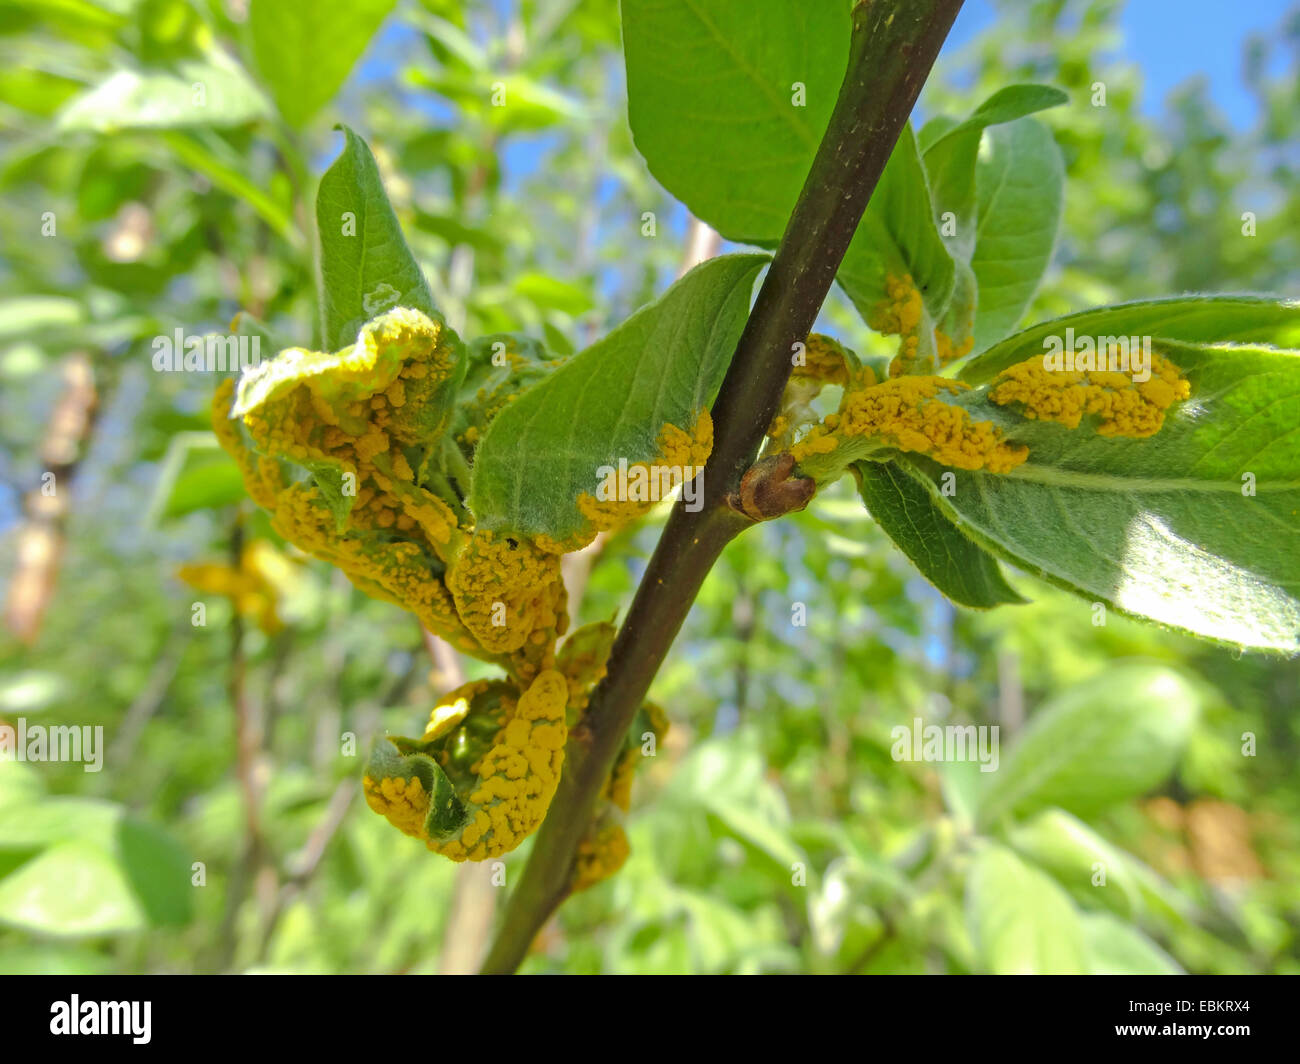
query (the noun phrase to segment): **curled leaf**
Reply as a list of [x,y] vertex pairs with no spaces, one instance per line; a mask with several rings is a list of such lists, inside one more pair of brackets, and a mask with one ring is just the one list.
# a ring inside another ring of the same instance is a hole
[[481,681],[458,689],[438,702],[422,739],[384,738],[377,743],[365,771],[364,788],[368,805],[404,833],[423,839],[430,849],[456,860],[482,860],[508,853],[539,826],[554,796],[564,759],[567,685],[561,673],[543,670],[521,696],[515,686],[505,681]]

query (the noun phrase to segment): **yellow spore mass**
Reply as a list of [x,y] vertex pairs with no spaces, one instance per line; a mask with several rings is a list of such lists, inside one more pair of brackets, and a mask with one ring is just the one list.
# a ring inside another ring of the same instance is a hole
[[936,329],[935,337],[938,359],[941,366],[945,366],[951,362],[963,357],[972,350],[974,342],[973,334],[968,335],[959,343],[954,343],[953,339],[941,330]]
[[563,765],[567,728],[565,722],[567,684],[562,674],[550,669],[539,674],[519,700],[513,714],[509,714],[491,749],[472,769],[480,782],[466,797],[474,816],[455,839],[427,841],[430,849],[456,860],[485,860],[511,851],[541,824],[555,792]]
[[480,530],[469,537],[448,572],[447,583],[460,618],[483,647],[495,653],[514,653],[532,642],[540,644],[551,641],[567,627],[559,556],[542,550],[526,539]]
[[574,892],[585,890],[616,874],[630,855],[630,846],[624,827],[613,818],[597,821],[580,842],[576,854],[570,889]]
[[[663,425],[656,440],[657,456],[646,462],[628,465],[628,484],[640,482],[664,488],[666,479],[673,480],[672,470],[684,476],[690,468],[704,465],[712,449],[713,428],[709,411],[703,410],[689,431],[667,422]],[[650,510],[666,491],[656,490],[653,498],[637,499],[602,499],[585,492],[580,494],[577,501],[578,509],[591,525],[587,542],[599,531],[615,531]],[[676,483],[666,485],[670,490]]]
[[810,334],[805,342],[803,363],[794,365],[791,374],[791,379],[809,379],[843,386],[849,383],[850,368],[842,347],[831,338],[821,334]]
[[422,738],[426,741],[436,739],[450,732],[465,720],[474,699],[488,690],[493,681],[487,680],[478,680],[467,683],[443,696],[432,710]]
[[593,688],[606,676],[608,660],[616,632],[615,626],[608,622],[596,622],[579,628],[567,638],[557,657],[556,668],[565,676],[569,687],[567,716],[571,726],[577,722],[586,708]]
[[[867,324],[882,335],[900,335],[899,349],[888,370],[891,378],[930,368],[918,364],[921,357],[921,331],[926,322],[923,297],[910,274],[886,276],[886,298],[875,304],[867,314]],[[958,341],[938,327],[934,329],[934,356],[940,367],[967,355],[973,347],[974,337],[964,325],[961,330],[965,334]]]
[[[420,444],[445,429],[449,407],[439,395],[453,369],[454,355],[443,326],[418,311],[398,308],[362,328],[356,344],[334,355],[290,349],[243,378],[236,397],[234,381],[223,382],[213,400],[213,426],[219,441],[238,463],[251,497],[270,514],[274,531],[305,552],[338,566],[362,591],[410,610],[428,628],[462,650],[483,655],[483,649],[463,624],[440,574],[459,531],[456,515],[444,500],[421,485],[416,468]],[[305,467],[314,479],[293,483],[284,465]],[[247,446],[237,427],[241,421],[253,446]]]
[[[219,387],[213,402],[213,429],[240,469],[251,497],[269,512],[274,531],[298,548],[339,568],[366,594],[400,605],[452,645],[505,666],[508,678],[466,684],[437,702],[420,739],[385,738],[376,744],[362,782],[367,804],[401,830],[454,860],[481,860],[509,852],[541,823],[559,782],[568,730],[566,707],[571,696],[584,704],[608,654],[605,636],[570,653],[567,674],[556,669],[556,644],[569,625],[559,556],[646,508],[638,502],[596,510],[594,526],[562,541],[546,536],[528,538],[475,526],[463,500],[465,478],[435,449],[447,436],[464,365],[459,341],[439,321],[400,307],[363,326],[356,344],[332,355],[293,349]],[[657,437],[658,465],[686,469],[703,464],[712,447],[712,423],[703,411],[689,430],[665,423]],[[256,590],[246,573],[214,567],[193,567],[189,579],[247,600]],[[606,802],[626,806],[630,765],[607,784]],[[512,394],[504,386],[480,397],[486,419]],[[616,867],[617,839],[602,843],[602,867]]]
[[796,359],[783,392],[780,410],[774,417],[766,433],[779,449],[787,449],[795,434],[803,427],[816,421],[819,416],[812,404],[826,385],[849,386],[854,372],[852,356],[833,338],[819,334],[809,334],[801,352],[802,357]]
[[223,563],[199,563],[182,565],[177,570],[177,577],[198,591],[230,597],[238,614],[251,618],[267,635],[273,635],[283,628],[276,607],[276,589],[259,567],[255,545],[251,545],[242,552],[239,567]]
[[418,778],[405,779],[395,777],[376,779],[365,775],[363,782],[363,791],[368,806],[375,812],[383,816],[405,834],[417,837],[424,836],[424,822],[429,808],[429,796]]
[[790,449],[797,462],[834,451],[846,439],[870,439],[900,450],[928,455],[941,464],[960,469],[1004,473],[1025,461],[1028,449],[1006,443],[1001,432],[991,422],[973,422],[966,410],[938,398],[945,391],[953,393],[967,389],[962,383],[935,377],[898,377],[846,393],[838,413],[827,418]]
[[890,376],[897,376],[910,372],[919,357],[920,331],[924,315],[924,305],[922,295],[910,274],[887,275],[885,284],[886,298],[875,304],[867,313],[867,324],[874,330],[884,335],[898,335],[900,339],[899,349],[890,366]]
[[1177,366],[1158,355],[1152,354],[1149,379],[1139,383],[1126,373],[1103,371],[1071,371],[1048,369],[1039,356],[1010,367],[999,374],[989,392],[989,398],[998,405],[1021,404],[1023,417],[1057,422],[1076,429],[1085,415],[1099,418],[1096,431],[1100,436],[1142,438],[1156,434],[1163,427],[1165,412],[1173,403],[1190,397],[1190,385]]
[[370,541],[338,533],[333,514],[321,498],[319,490],[305,483],[282,488],[271,513],[271,524],[277,533],[309,554],[337,566],[361,591],[414,613],[425,627],[464,651],[479,652],[481,648],[459,618],[451,596],[430,565],[428,556],[419,543],[407,541]]
[[867,323],[873,329],[886,335],[898,335],[907,336],[915,333],[919,327],[923,314],[923,299],[910,274],[904,274],[900,276],[890,275],[886,278],[886,298],[875,305],[868,314]]
[[[562,675],[553,670],[541,672],[519,699],[501,698],[502,724],[486,753],[468,769],[474,778],[467,784],[457,784],[456,800],[465,808],[464,822],[455,830],[434,838],[428,831],[431,796],[412,768],[401,775],[366,775],[362,784],[368,806],[406,834],[422,839],[429,849],[457,861],[490,859],[511,851],[540,825],[554,795],[563,765],[567,728],[565,722],[567,685]],[[425,740],[449,734],[465,720],[463,712],[452,721],[438,710],[472,700],[487,687],[481,681],[458,689],[442,699],[433,714]],[[446,750],[436,753],[440,763],[449,762]]]
[[656,742],[661,742],[668,732],[669,722],[666,714],[659,706],[646,702],[638,716],[613,767],[602,788],[593,820],[578,846],[570,887],[574,892],[586,889],[613,875],[622,867],[630,853],[630,846],[623,825],[624,816],[630,809],[631,791],[636,769],[643,759],[642,737],[647,731],[653,734]]

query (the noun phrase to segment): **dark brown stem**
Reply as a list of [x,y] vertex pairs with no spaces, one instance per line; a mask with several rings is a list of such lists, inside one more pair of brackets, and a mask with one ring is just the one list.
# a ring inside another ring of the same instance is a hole
[[567,895],[575,851],[588,826],[597,796],[623,739],[704,580],[727,543],[754,522],[726,505],[754,460],[790,373],[793,344],[806,340],[873,191],[960,6],[962,0],[860,0],[855,7],[848,68],[829,124],[713,407],[714,446],[703,475],[703,508],[692,514],[679,503],[669,519],[613,647],[606,679],[592,692],[584,727],[575,730],[558,790],[482,971],[499,974],[515,971],[537,933]]

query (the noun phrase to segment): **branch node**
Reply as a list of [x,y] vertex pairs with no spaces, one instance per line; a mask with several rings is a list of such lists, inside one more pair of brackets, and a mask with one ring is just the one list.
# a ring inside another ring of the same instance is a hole
[[756,522],[773,519],[805,508],[817,489],[814,479],[803,477],[790,478],[795,466],[795,458],[787,451],[777,455],[765,457],[749,468],[742,476],[738,491],[728,494],[726,501],[730,508]]

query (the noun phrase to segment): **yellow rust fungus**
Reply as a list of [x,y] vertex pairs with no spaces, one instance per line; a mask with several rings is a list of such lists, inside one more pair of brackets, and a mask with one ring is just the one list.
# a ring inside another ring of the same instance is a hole
[[[628,484],[638,480],[649,486],[647,494],[654,496],[641,499],[602,499],[584,492],[579,495],[577,502],[578,509],[591,525],[587,543],[598,531],[615,531],[647,512],[670,490],[704,464],[712,450],[713,426],[708,410],[703,410],[689,431],[667,422],[662,427],[656,440],[657,456],[649,461],[628,465]],[[619,494],[601,490],[599,494]]]
[[766,435],[770,438],[778,440],[788,436],[794,426],[791,417],[787,414],[781,413],[775,416],[767,431]]
[[461,620],[484,648],[498,655],[518,651],[529,643],[553,645],[555,637],[567,627],[559,556],[542,550],[525,538],[479,530],[469,537],[448,572],[447,585]]
[[214,433],[220,445],[237,462],[248,494],[258,506],[269,511],[274,510],[278,493],[284,485],[279,463],[276,459],[256,454],[246,446],[239,434],[238,422],[229,416],[237,381],[228,377],[219,384],[213,396],[211,418]]
[[415,614],[424,626],[460,648],[474,653],[480,649],[457,615],[451,596],[431,567],[428,555],[416,541],[369,542],[355,536],[339,535],[333,515],[321,499],[317,487],[297,483],[280,491],[270,521],[276,532],[312,556],[325,560],[342,570],[356,586],[370,595],[395,604]]
[[[567,685],[562,675],[553,670],[541,672],[518,699],[503,695],[496,704],[502,712],[500,725],[485,754],[468,769],[473,779],[456,785],[456,799],[464,809],[464,822],[440,837],[431,837],[428,828],[431,796],[413,769],[403,769],[401,775],[365,776],[363,786],[368,806],[406,834],[422,839],[429,849],[458,861],[481,861],[508,853],[537,828],[547,812],[560,778],[567,735],[565,716]],[[449,693],[435,707],[423,743],[448,736],[465,722],[471,704],[492,685],[491,681],[477,681]],[[439,765],[450,768],[449,751],[430,747]]]
[[477,778],[477,785],[465,796],[473,816],[454,839],[428,841],[428,848],[456,860],[485,860],[511,851],[541,824],[558,785],[567,737],[565,718],[567,687],[564,677],[552,669],[540,673],[507,716],[489,752],[471,768]]
[[252,619],[267,635],[273,635],[283,628],[276,607],[277,590],[265,573],[264,555],[274,549],[264,541],[258,541],[243,548],[238,567],[223,563],[198,563],[182,565],[177,570],[177,577],[198,591],[230,597],[238,614]]
[[462,723],[468,715],[472,702],[478,697],[488,691],[492,684],[491,680],[476,680],[462,685],[440,698],[431,713],[422,738],[426,741],[437,739],[452,731]]
[[850,367],[843,348],[830,337],[815,333],[808,336],[805,344],[803,364],[795,364],[791,374],[792,379],[809,379],[843,386],[849,383]]
[[614,817],[598,819],[580,841],[577,851],[570,888],[574,892],[585,890],[616,874],[630,855],[630,845],[624,828]]
[[424,837],[424,825],[429,805],[429,796],[418,778],[405,779],[398,777],[375,779],[368,775],[363,778],[363,791],[368,806],[386,819],[405,834],[416,837]]
[[[873,306],[867,316],[868,326],[884,335],[899,335],[900,343],[896,356],[890,365],[889,372],[891,378],[930,368],[921,364],[921,348],[922,330],[927,322],[922,294],[910,274],[886,276],[886,297]],[[927,363],[937,360],[938,366],[943,366],[970,353],[975,339],[967,326],[962,326],[962,339],[956,340],[941,329],[935,328],[933,334],[933,359],[927,358]]]
[[1035,357],[1008,368],[998,375],[990,389],[989,398],[998,405],[1021,404],[1023,417],[1057,422],[1076,429],[1085,415],[1099,418],[1096,431],[1100,436],[1142,438],[1156,434],[1162,427],[1166,410],[1175,402],[1190,397],[1190,386],[1177,366],[1158,355],[1152,354],[1149,380],[1136,383],[1129,374],[1109,371],[1073,371],[1049,369],[1044,365],[1042,357]]
[[886,298],[875,305],[868,314],[867,323],[873,329],[883,334],[907,336],[915,333],[919,328],[923,315],[923,302],[921,294],[909,273],[900,276],[890,275],[886,278]]
[[[442,325],[417,311],[398,308],[362,329],[356,344],[333,356],[291,349],[243,380],[236,406],[248,402],[240,418],[254,446],[246,446],[230,413],[235,383],[223,381],[214,398],[213,425],[219,441],[240,466],[249,493],[269,514],[275,531],[307,553],[337,565],[362,590],[414,612],[425,626],[465,651],[482,652],[466,630],[439,575],[457,531],[457,516],[445,501],[421,485],[411,464],[421,443],[445,428],[446,415],[440,393],[454,367],[454,352]],[[282,461],[311,470],[316,480],[291,483]]]
[[630,853],[630,847],[623,825],[624,816],[630,808],[632,786],[636,769],[643,759],[643,736],[648,732],[654,735],[656,743],[662,741],[669,728],[668,717],[658,705],[647,702],[643,706],[602,788],[593,820],[579,845],[570,886],[574,892],[588,888],[615,874],[623,865]]
[[887,275],[885,283],[886,298],[876,303],[867,314],[867,324],[882,335],[897,335],[901,338],[898,351],[890,366],[891,377],[908,373],[916,363],[920,352],[920,332],[925,315],[923,298],[911,275],[906,273],[901,275]]
[[818,415],[811,405],[827,384],[849,387],[854,370],[851,357],[841,345],[832,338],[819,334],[809,334],[804,345],[802,359],[794,364],[783,392],[780,410],[774,417],[766,433],[778,449],[786,449],[799,429],[817,420]]
[[556,668],[565,676],[569,687],[568,708],[568,719],[571,725],[579,720],[588,703],[592,690],[606,675],[608,662],[616,632],[615,626],[608,622],[595,622],[580,628],[568,636],[557,657]]
[[1007,443],[992,422],[973,422],[965,409],[940,399],[941,393],[966,390],[965,384],[936,377],[900,377],[846,392],[838,413],[827,418],[790,449],[797,461],[834,451],[845,438],[878,440],[882,445],[930,456],[937,462],[954,468],[1004,473],[1025,461],[1027,449]]
[[953,339],[940,329],[935,329],[935,339],[938,359],[941,366],[945,366],[949,363],[965,356],[972,350],[974,342],[974,334],[968,334],[959,344],[954,344]]
[[[293,349],[217,389],[212,412],[216,437],[238,464],[250,494],[269,513],[273,530],[296,547],[341,569],[360,590],[414,612],[424,627],[461,649],[504,665],[510,678],[465,684],[437,702],[421,738],[381,740],[362,779],[366,803],[400,830],[453,860],[484,860],[510,851],[539,826],[554,796],[563,767],[570,699],[581,709],[604,671],[609,639],[603,630],[572,650],[565,673],[557,669],[556,643],[569,625],[559,556],[584,545],[599,530],[620,527],[656,500],[603,503],[584,495],[578,506],[592,525],[562,541],[543,535],[532,539],[474,526],[460,497],[465,486],[435,466],[430,447],[445,437],[454,406],[449,390],[459,378],[459,342],[442,324],[414,310],[398,308],[363,326],[356,344],[332,355]],[[712,422],[704,410],[688,429],[665,423],[656,438],[657,457],[643,467],[670,467],[692,475],[712,451]],[[627,858],[626,836],[615,821],[583,844],[583,881],[607,876]],[[250,604],[262,587],[241,570],[196,566],[182,575]],[[639,743],[623,753],[601,792],[607,810],[627,809]],[[472,442],[509,397],[505,387],[479,391],[484,421],[467,426],[463,437]],[[830,379],[848,379],[847,363],[814,345],[814,367]],[[274,602],[267,602],[262,616],[270,623]]]

